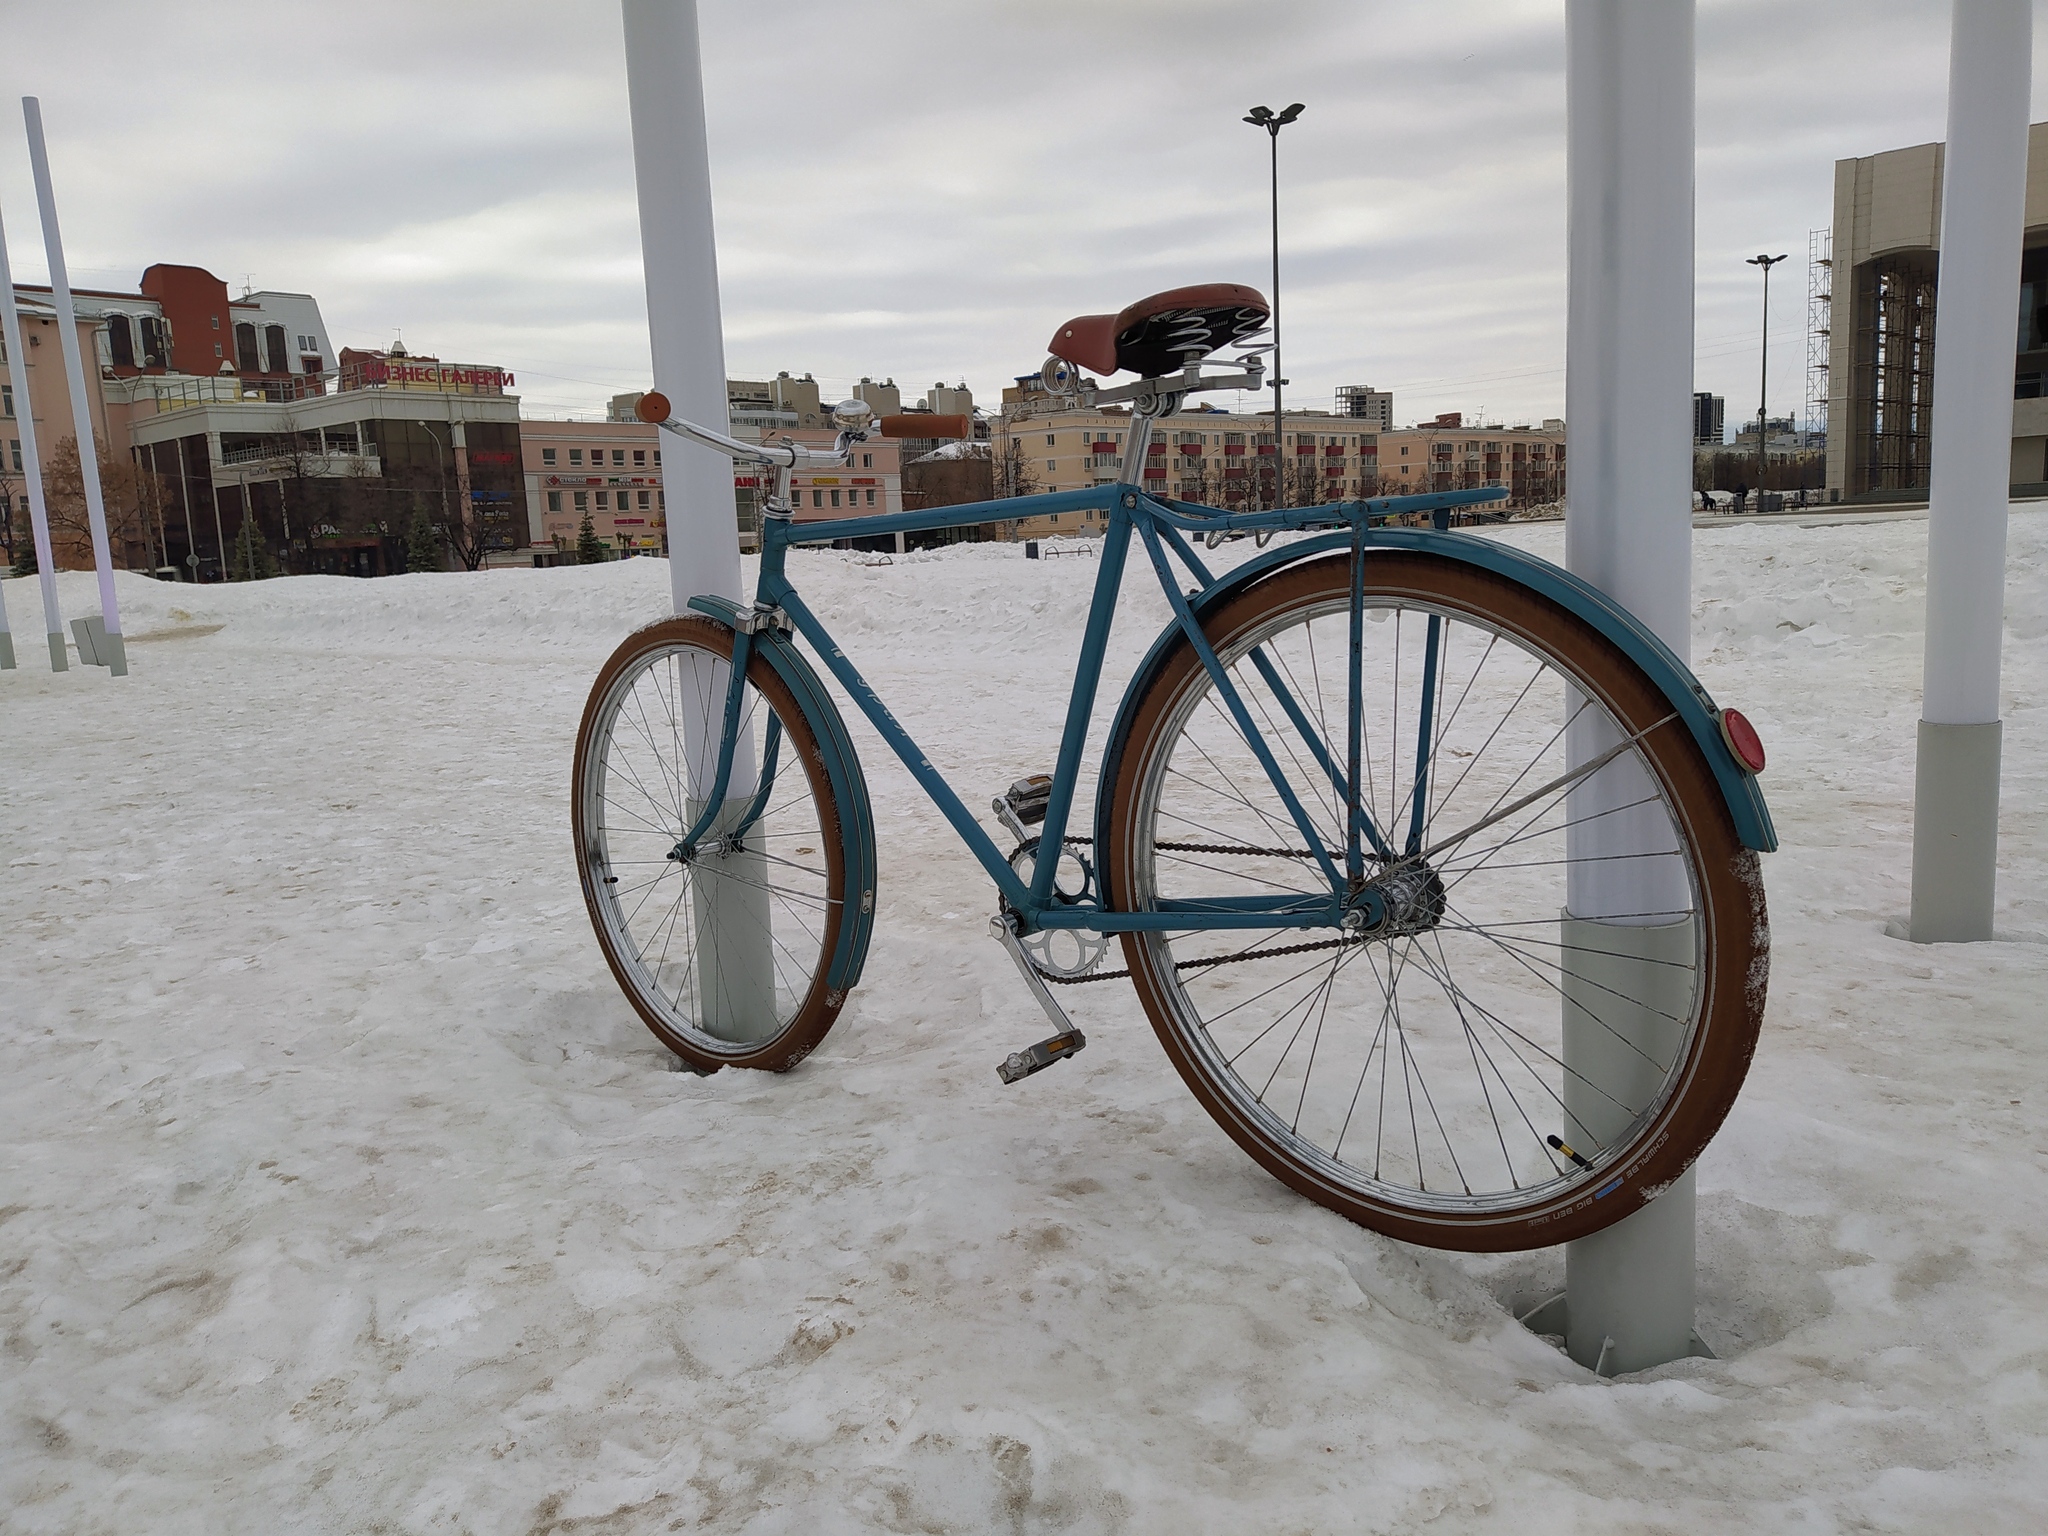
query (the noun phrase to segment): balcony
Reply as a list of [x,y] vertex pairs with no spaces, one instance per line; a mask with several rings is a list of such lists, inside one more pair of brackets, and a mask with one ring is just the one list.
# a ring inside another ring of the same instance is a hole
[[325,452],[310,448],[296,449],[286,446],[245,445],[224,450],[220,463],[228,469],[255,468],[262,470],[262,478],[342,478],[355,476],[374,477],[381,475],[381,461],[378,455],[331,448]]

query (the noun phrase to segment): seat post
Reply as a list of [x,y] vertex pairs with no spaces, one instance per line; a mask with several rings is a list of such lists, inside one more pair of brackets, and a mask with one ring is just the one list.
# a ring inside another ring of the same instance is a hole
[[1141,413],[1134,407],[1131,426],[1118,483],[1142,488],[1141,477],[1155,413]]

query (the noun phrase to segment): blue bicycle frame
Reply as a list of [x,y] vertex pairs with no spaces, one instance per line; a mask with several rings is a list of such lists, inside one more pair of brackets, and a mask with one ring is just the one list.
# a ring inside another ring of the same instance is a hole
[[[1367,849],[1382,862],[1418,853],[1424,821],[1432,697],[1425,691],[1408,829],[1397,855],[1395,829],[1377,825],[1358,793],[1362,708],[1357,660],[1361,614],[1354,600],[1347,758],[1341,764],[1264,654],[1255,647],[1249,658],[1349,810],[1346,847],[1332,851],[1283,773],[1175,576],[1175,561],[1206,591],[1216,583],[1187,534],[1349,529],[1353,548],[1353,585],[1362,580],[1364,530],[1398,516],[1428,512],[1441,530],[1453,509],[1505,500],[1506,490],[1490,488],[1237,513],[1156,497],[1125,481],[1097,488],[808,525],[774,514],[763,518],[755,615],[778,612],[804,637],[994,881],[1023,928],[1074,928],[1105,932],[1336,927],[1361,894]],[[785,572],[789,547],[1083,511],[1107,514],[1097,576],[1037,847],[1060,848],[1066,836],[1108,639],[1133,538],[1142,546],[1173,612],[1175,626],[1193,649],[1324,877],[1328,890],[1316,895],[1246,896],[1162,904],[1145,912],[1108,912],[1096,898],[1070,902],[1053,891],[1058,858],[1037,858],[1028,885],[803,600]],[[681,842],[687,849],[708,835],[728,784],[756,621],[738,626],[715,781],[703,813]],[[773,782],[776,740],[765,751],[759,787],[739,822],[741,831],[764,810]],[[736,610],[716,599],[696,599],[691,606],[728,619]],[[1441,621],[1432,616],[1427,631],[1432,658]]]

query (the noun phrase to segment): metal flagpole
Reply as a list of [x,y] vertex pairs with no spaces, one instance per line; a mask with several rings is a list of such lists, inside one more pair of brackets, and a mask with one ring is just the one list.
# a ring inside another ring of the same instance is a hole
[[4,335],[12,380],[15,384],[25,487],[31,510],[32,543],[36,556],[52,669],[60,673],[68,668],[61,613],[56,588],[54,562],[34,419],[34,409],[27,376],[28,356],[21,330],[3,222],[0,222],[0,335]]
[[60,350],[64,359],[97,575],[105,635],[105,652],[101,658],[115,677],[127,674],[102,491],[83,360],[78,343],[75,311],[66,268],[47,157],[39,101],[34,97],[22,98],[32,170],[40,212],[58,322]]
[[[1567,0],[1568,418],[1572,459],[1566,530],[1566,566],[1622,603],[1683,659],[1689,656],[1694,272],[1694,0]],[[1664,998],[1654,980],[1689,974],[1671,961],[1693,955],[1692,927],[1626,915],[1688,909],[1689,892],[1667,889],[1676,861],[1634,856],[1669,844],[1661,809],[1618,776],[1602,775],[1601,788],[1574,792],[1562,940],[1631,978],[1611,995],[1641,998],[1632,1018],[1603,1007],[1603,1029],[1585,1028],[1567,996],[1563,1053],[1567,1074],[1588,1084],[1625,1081],[1634,1068],[1627,1032],[1649,1040],[1666,1013],[1690,1010],[1691,997]],[[1580,1364],[1614,1373],[1646,1369],[1692,1352],[1695,1289],[1695,1184],[1690,1169],[1659,1197],[1606,1230],[1566,1245],[1567,1350]],[[1586,763],[1616,739],[1610,722],[1589,712],[1568,730],[1570,761]],[[1578,1110],[1597,1136],[1624,1128],[1607,1124],[1613,1098]],[[1583,811],[1580,801],[1597,794],[1614,808]]]
[[[654,383],[682,418],[725,433],[729,421],[698,20],[695,0],[622,0],[625,51]],[[705,988],[705,1031],[731,1041],[766,1039],[777,1030],[766,866],[745,867],[763,855],[750,851],[731,856],[727,878],[704,882],[695,908],[698,948],[707,972],[716,970],[722,985]],[[671,439],[665,468],[672,599],[676,613],[699,593],[743,599],[732,464],[722,454],[688,441]],[[692,783],[708,787],[714,776],[721,721],[713,703],[682,711]],[[742,736],[732,764],[726,804],[737,816],[755,793],[757,769],[750,737]],[[722,701],[727,682],[720,676],[687,696]],[[699,800],[687,806],[693,819],[704,808]]]
[[1910,937],[1919,942],[1985,941],[1993,936],[2001,757],[2000,678],[2010,454],[2014,293],[2018,291],[2025,216],[2032,23],[2030,0],[1953,0],[1947,140],[1943,158],[1935,397],[1931,441],[1924,683],[1917,747]]

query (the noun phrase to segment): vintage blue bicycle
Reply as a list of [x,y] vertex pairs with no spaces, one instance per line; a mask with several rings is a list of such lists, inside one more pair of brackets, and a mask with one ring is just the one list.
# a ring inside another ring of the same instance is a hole
[[[1253,289],[1207,284],[1062,325],[1043,374],[1048,387],[1086,405],[1128,404],[1132,419],[1118,481],[1087,490],[806,525],[792,518],[793,471],[841,464],[870,431],[929,437],[931,416],[873,422],[860,401],[838,406],[835,447],[745,443],[670,416],[668,401],[650,394],[641,414],[689,440],[772,472],[753,604],[707,595],[622,643],[595,681],[575,748],[572,822],[582,885],[599,941],[624,992],[657,1038],[693,1068],[791,1068],[821,1041],[861,978],[876,905],[876,829],[859,761],[822,667],[893,750],[995,883],[994,930],[1057,1031],[1001,1066],[1009,1082],[1066,1058],[1086,1043],[1058,1001],[1086,984],[1129,979],[1175,1067],[1216,1121],[1257,1161],[1297,1191],[1377,1231],[1438,1247],[1491,1251],[1565,1242],[1629,1214],[1687,1168],[1722,1121],[1748,1070],[1763,1007],[1769,937],[1757,853],[1775,847],[1755,734],[1631,616],[1572,575],[1492,539],[1448,530],[1451,510],[1502,498],[1493,488],[1233,513],[1152,493],[1140,478],[1153,423],[1197,391],[1259,389],[1267,305]],[[1053,770],[1017,779],[979,822],[802,599],[785,566],[789,547],[1089,509],[1104,515],[1098,572]],[[1130,681],[1103,746],[1092,807],[1075,805],[1111,622],[1133,550],[1157,579],[1174,616]],[[1287,535],[1219,574],[1202,557],[1230,534]],[[1138,381],[1109,389],[1088,376],[1122,370]]]

